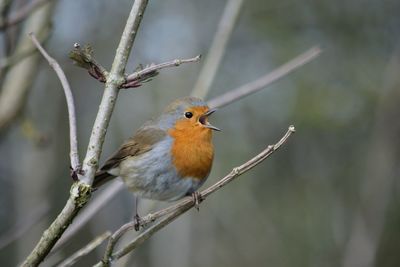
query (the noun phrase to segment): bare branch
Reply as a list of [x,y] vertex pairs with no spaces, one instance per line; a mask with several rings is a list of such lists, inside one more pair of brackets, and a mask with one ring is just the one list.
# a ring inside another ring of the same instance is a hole
[[119,86],[124,82],[124,72],[130,52],[146,6],[147,6],[148,0],[136,0],[133,5],[130,13],[119,44],[110,74],[107,80],[103,96],[92,131],[86,156],[83,165],[84,175],[79,175],[80,181],[73,184],[70,192],[70,196],[64,208],[50,226],[43,234],[37,245],[26,259],[22,266],[37,266],[46,257],[57,241],[61,237],[65,230],[71,223],[81,208],[86,205],[91,195],[91,185],[96,171],[106,132],[113,109],[117,98]]
[[291,72],[304,65],[317,57],[321,53],[321,49],[318,47],[313,47],[305,52],[276,69],[255,81],[246,84],[236,89],[228,91],[228,92],[209,101],[208,100],[208,104],[211,108],[216,107],[222,107],[244,97],[259,91],[260,90],[276,81],[285,76]]
[[69,117],[70,139],[70,158],[72,170],[75,172],[79,172],[80,167],[80,163],[78,150],[77,129],[76,116],[74,100],[70,86],[64,72],[56,60],[49,55],[45,50],[37,39],[34,33],[32,31],[29,35],[32,41],[40,52],[45,58],[56,73],[62,85],[64,92],[67,104]]
[[16,24],[21,22],[22,21],[32,12],[36,9],[50,1],[52,0],[32,0],[25,5],[20,8],[9,18],[4,21],[0,24],[0,30],[3,30],[8,27]]
[[103,96],[95,122],[92,131],[85,159],[84,158],[83,169],[85,175],[80,178],[86,184],[91,185],[97,168],[106,132],[117,98],[119,89],[125,80],[124,75],[125,69],[136,34],[148,2],[148,0],[135,0],[120,41],[111,70],[107,79]]
[[145,68],[141,70],[137,71],[132,74],[129,75],[126,79],[126,83],[122,84],[122,88],[127,88],[140,86],[140,83],[158,74],[158,71],[164,68],[173,67],[179,66],[184,63],[198,62],[200,60],[201,56],[201,55],[195,56],[197,57],[186,59],[176,59],[172,61],[162,63],[158,64],[152,64]]
[[216,74],[222,58],[226,49],[227,43],[233,31],[234,27],[239,15],[243,0],[228,0],[224,10],[212,43],[207,56],[205,60],[204,66],[201,71],[199,75],[196,83],[191,94],[193,96],[199,97],[204,99],[207,95]]
[[63,261],[59,264],[58,263],[57,267],[66,267],[73,266],[81,257],[85,256],[102,244],[105,240],[111,236],[111,232],[108,231],[97,237],[88,244],[79,250],[77,251],[68,258]]
[[[122,257],[134,249],[141,244],[155,233],[167,225],[182,214],[184,213],[195,205],[193,198],[187,197],[176,204],[160,211],[153,213],[141,218],[140,223],[142,226],[154,221],[164,215],[169,214],[169,215],[158,222],[154,225],[144,231],[124,247],[113,254],[110,254],[116,243],[122,235],[133,228],[135,222],[130,222],[124,225],[113,234],[113,238],[110,239],[103,260],[96,264],[95,266],[108,266],[110,261],[116,260]],[[289,126],[288,130],[282,138],[275,145],[270,145],[263,151],[245,163],[235,168],[227,175],[218,181],[218,182],[204,190],[199,194],[202,201],[206,199],[206,197],[215,192],[229,183],[239,176],[253,168],[263,161],[282,146],[295,131],[295,126]]]

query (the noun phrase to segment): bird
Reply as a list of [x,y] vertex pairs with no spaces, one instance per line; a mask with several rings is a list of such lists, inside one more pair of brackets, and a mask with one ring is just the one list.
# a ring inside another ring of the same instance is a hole
[[[187,196],[194,197],[196,207],[198,208],[199,198],[197,191],[207,179],[211,170],[214,156],[214,148],[212,140],[212,131],[220,131],[220,129],[212,125],[208,120],[209,116],[215,112],[216,108],[209,108],[206,102],[199,98],[190,96],[177,99],[168,105],[159,117],[148,121],[139,128],[134,135],[122,144],[117,151],[108,158],[96,174],[92,187],[96,189],[108,181],[118,177],[122,178],[128,189],[134,193],[136,197],[151,199],[161,201],[175,201]],[[135,223],[135,229],[139,231],[139,217],[136,206]]]

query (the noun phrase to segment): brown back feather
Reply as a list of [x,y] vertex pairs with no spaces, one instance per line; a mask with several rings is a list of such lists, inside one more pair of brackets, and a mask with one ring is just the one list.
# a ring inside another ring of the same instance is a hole
[[131,138],[126,141],[105,163],[96,174],[93,184],[93,188],[96,188],[110,180],[116,177],[108,173],[107,171],[116,167],[126,158],[140,155],[151,150],[154,144],[158,143],[160,141],[166,136],[166,132],[158,128],[150,127],[146,127],[139,129],[137,133]]

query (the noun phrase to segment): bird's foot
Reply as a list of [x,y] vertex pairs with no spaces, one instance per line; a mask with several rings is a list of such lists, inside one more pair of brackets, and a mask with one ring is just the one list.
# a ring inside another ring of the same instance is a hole
[[133,221],[134,219],[134,227],[135,231],[139,231],[140,229],[142,219],[141,218],[138,214],[135,214]]
[[194,203],[195,208],[199,211],[199,204],[203,201],[203,197],[201,196],[200,192],[196,191],[192,193],[192,195]]

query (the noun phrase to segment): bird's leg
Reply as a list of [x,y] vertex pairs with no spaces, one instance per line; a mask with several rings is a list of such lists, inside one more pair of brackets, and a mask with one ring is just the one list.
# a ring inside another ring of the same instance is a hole
[[135,200],[135,214],[133,219],[134,223],[134,227],[135,231],[139,231],[141,222],[141,219],[138,213],[138,198],[135,194],[134,198]]
[[192,195],[194,203],[195,208],[199,211],[199,204],[203,201],[203,197],[201,196],[200,192],[196,191],[192,193]]

